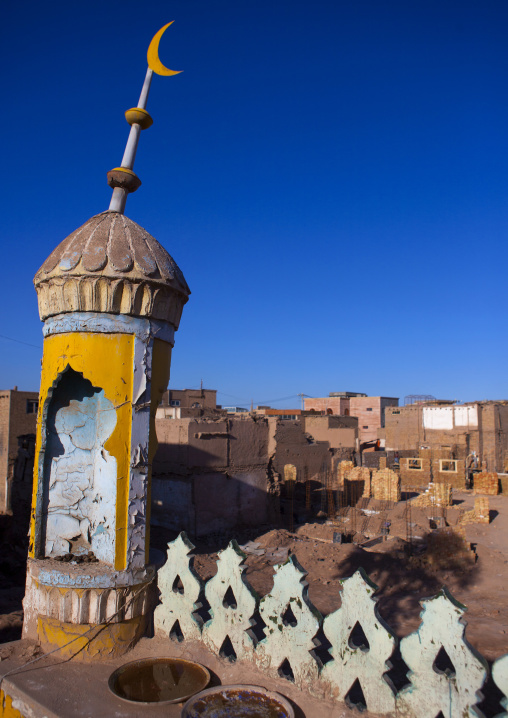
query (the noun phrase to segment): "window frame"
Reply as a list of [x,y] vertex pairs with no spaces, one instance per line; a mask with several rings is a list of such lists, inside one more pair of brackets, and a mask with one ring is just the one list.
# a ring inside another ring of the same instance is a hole
[[[458,473],[458,462],[457,460],[447,459],[440,459],[439,462],[439,471],[443,473]],[[443,468],[444,463],[445,464],[452,464],[454,465],[454,469],[447,469]]]
[[32,399],[27,399],[26,402],[26,414],[28,415],[37,414],[38,412],[39,401],[37,398],[36,400]]

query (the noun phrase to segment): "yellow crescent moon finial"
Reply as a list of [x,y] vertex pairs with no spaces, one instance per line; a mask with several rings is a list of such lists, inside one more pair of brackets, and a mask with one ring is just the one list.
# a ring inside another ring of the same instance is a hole
[[160,29],[153,38],[149,46],[147,53],[147,59],[149,68],[158,75],[169,76],[178,74],[182,71],[175,71],[165,67],[159,59],[158,49],[160,40],[166,29],[175,21],[171,21]]

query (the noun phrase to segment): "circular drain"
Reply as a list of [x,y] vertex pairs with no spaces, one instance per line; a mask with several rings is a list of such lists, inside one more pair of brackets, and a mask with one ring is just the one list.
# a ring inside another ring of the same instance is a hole
[[108,682],[110,690],[117,696],[126,701],[146,704],[163,703],[175,703],[184,702],[190,697],[206,688],[210,679],[209,671],[199,664],[181,659],[167,658],[150,658],[134,661],[126,664],[115,670],[111,675]]

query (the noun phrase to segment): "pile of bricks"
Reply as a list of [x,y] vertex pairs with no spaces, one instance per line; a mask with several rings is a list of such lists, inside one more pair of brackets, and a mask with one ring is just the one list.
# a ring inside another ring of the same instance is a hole
[[459,522],[460,526],[465,526],[474,523],[490,523],[489,499],[485,497],[475,499],[475,508],[466,512],[461,516]]
[[284,467],[284,478],[285,482],[294,481],[292,482],[296,481],[297,475],[297,470],[295,466],[291,464],[286,464]]
[[337,469],[338,483],[339,488],[344,485],[344,479],[348,477],[350,472],[354,469],[354,463],[351,461],[341,461],[338,465]]
[[472,509],[463,513],[460,517],[458,526],[463,527],[469,524],[477,523],[477,518],[476,513],[474,509]]
[[423,494],[412,500],[411,504],[415,507],[434,507],[432,506],[444,507],[452,505],[452,488],[450,484],[444,483],[430,483],[428,489]]
[[499,492],[499,481],[498,474],[494,472],[481,472],[483,473],[476,474],[474,478],[474,493],[493,495],[497,495]]
[[389,469],[384,469],[373,472],[371,483],[371,495],[373,499],[388,501],[400,501],[401,496],[400,481],[399,475],[395,472]]
[[475,509],[474,509],[477,519],[478,523],[490,523],[490,517],[489,500],[487,497],[475,498]]
[[350,482],[363,482],[363,498],[369,498],[371,495],[371,472],[369,468],[365,467],[355,467],[348,473],[347,480]]

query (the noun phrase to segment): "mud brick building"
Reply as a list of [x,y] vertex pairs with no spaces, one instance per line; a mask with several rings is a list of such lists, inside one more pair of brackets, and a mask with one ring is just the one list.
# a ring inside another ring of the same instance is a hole
[[504,472],[507,467],[508,451],[508,401],[486,401],[459,405],[451,403],[423,403],[400,407],[387,408],[385,414],[385,449],[392,462],[394,452],[399,453],[402,483],[407,486],[424,485],[428,480],[443,481],[457,487],[464,485],[466,474],[472,467],[493,472]]
[[14,467],[19,447],[18,437],[35,434],[36,428],[38,405],[38,393],[30,391],[18,391],[16,386],[13,390],[0,391],[0,513],[10,512],[10,497],[14,472]]
[[370,397],[365,394],[349,392],[332,392],[328,397],[316,398],[306,398],[304,401],[305,411],[313,410],[325,414],[353,416],[358,419],[359,442],[363,449],[369,448],[370,443],[373,449],[378,439],[379,430],[385,426],[385,413],[388,407],[398,407],[399,398],[387,397]]
[[351,459],[357,440],[357,421],[352,417],[314,416],[295,421],[271,417],[251,416],[208,418],[156,419],[156,427],[159,446],[153,464],[151,525],[173,530],[185,530],[192,536],[235,531],[268,523],[276,525],[280,518],[281,507],[280,496],[284,494],[284,466],[291,463],[297,469],[296,492],[297,504],[302,495],[305,480],[321,474],[324,466],[330,472],[340,459]]
[[166,390],[163,395],[157,414],[159,418],[173,418],[196,417],[216,413],[216,400],[217,390],[199,388],[201,389]]

